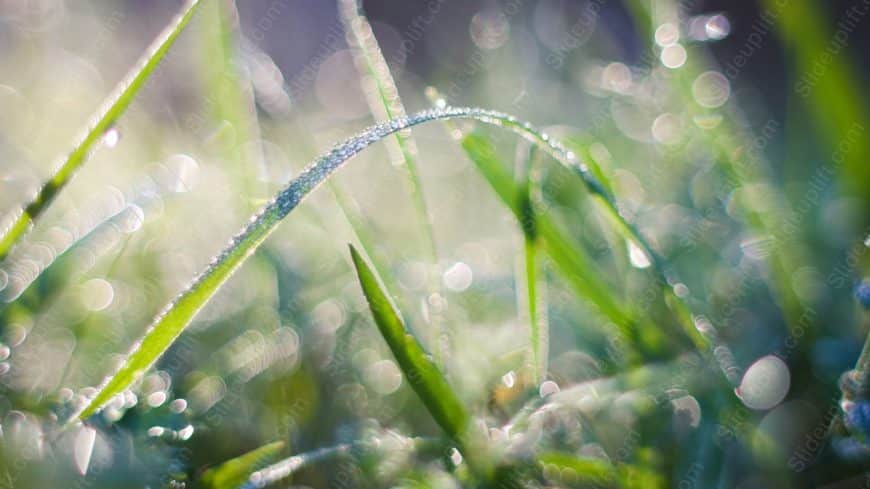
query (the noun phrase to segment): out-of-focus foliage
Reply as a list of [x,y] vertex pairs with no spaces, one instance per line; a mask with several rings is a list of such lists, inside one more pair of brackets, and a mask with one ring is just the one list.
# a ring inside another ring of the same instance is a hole
[[[859,1],[768,0],[763,2],[543,0],[386,2],[256,1],[205,0],[177,29],[160,65],[149,65],[121,109],[93,127],[88,120],[187,2],[0,1],[0,229],[5,231],[66,159],[76,135],[95,129],[90,156],[0,266],[0,485],[6,487],[341,487],[457,487],[482,481],[536,487],[863,487],[870,464],[867,432],[866,350],[870,182],[868,176],[867,28],[870,7]],[[601,186],[595,189],[511,132],[466,120],[420,126],[361,152],[317,191],[258,242],[199,297],[158,346],[142,355],[80,425],[72,418],[93,400],[103,379],[131,359],[153,318],[199,274],[248,220],[320,153],[375,122],[429,108],[433,86],[436,104],[493,108],[533,122],[564,144]],[[421,390],[413,368],[395,346],[404,329],[413,336],[414,358],[430,367],[488,449],[484,472],[467,456],[459,428],[429,413],[444,397]],[[346,243],[359,243],[386,286],[380,288],[362,257],[349,258]],[[398,316],[372,315],[365,297],[397,306]],[[613,195],[618,216],[592,194]],[[628,237],[636,228],[653,253]]]

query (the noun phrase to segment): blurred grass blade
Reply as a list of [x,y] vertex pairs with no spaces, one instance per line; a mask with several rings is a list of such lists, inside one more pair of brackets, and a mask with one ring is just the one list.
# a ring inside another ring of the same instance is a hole
[[[610,286],[600,279],[601,274],[584,249],[575,245],[563,235],[547,215],[542,214],[535,216],[535,231],[553,263],[577,294],[596,304],[607,317],[618,327],[621,334],[627,338],[631,337],[631,315],[626,306],[620,303]],[[513,214],[521,226],[526,220],[521,202],[521,190],[496,156],[495,150],[489,138],[481,132],[475,131],[462,136],[461,145],[475,166],[498,196]]]
[[466,118],[506,128],[523,136],[541,147],[560,162],[570,167],[577,164],[556,140],[544,136],[532,126],[503,113],[476,108],[460,108],[447,107],[420,112],[408,117],[373,126],[340,144],[310,164],[277,195],[273,200],[254,216],[246,227],[232,239],[229,245],[154,321],[141,341],[137,343],[115,374],[106,379],[98,389],[96,395],[75,417],[83,419],[93,414],[112,398],[126,389],[156,362],[188,325],[193,318],[226,281],[275,229],[283,218],[299,205],[307,196],[348,160],[370,145],[397,131],[430,121]]
[[[795,92],[805,100],[832,154],[833,166],[838,167],[842,184],[863,202],[865,210],[870,207],[870,163],[870,142],[864,133],[870,125],[868,116],[866,90],[862,90],[859,74],[855,70],[847,50],[831,52],[834,40],[841,44],[840,34],[848,31],[840,30],[835,33],[828,26],[830,22],[824,10],[825,2],[816,2],[808,0],[794,0],[785,8],[771,0],[764,0],[764,4],[772,11],[785,45],[795,60],[797,80],[794,86]],[[862,52],[851,53],[861,56]]]
[[252,473],[245,484],[239,486],[243,489],[250,489],[261,488],[284,479],[288,477],[297,471],[313,463],[339,456],[349,454],[354,445],[350,444],[341,444],[333,447],[322,448],[309,452],[289,457],[274,464]]
[[521,191],[520,196],[521,227],[523,231],[523,249],[521,263],[522,272],[517,275],[521,277],[518,291],[524,289],[524,298],[517,301],[525,305],[530,335],[530,363],[532,367],[532,379],[536,386],[546,376],[549,334],[546,313],[546,282],[543,277],[545,273],[539,266],[539,243],[536,222],[535,201],[540,198],[540,184],[535,166],[537,154],[534,147],[520,146],[520,157],[517,162],[515,176]]
[[460,445],[460,449],[466,457],[475,455],[467,453],[469,448],[465,441],[469,427],[470,417],[466,410],[443,375],[415,339],[407,332],[404,322],[366,261],[362,258],[354,247],[350,244],[350,251],[360,284],[368,302],[376,324],[411,386],[423,402],[433,417],[446,434]]
[[27,204],[16,219],[0,238],[0,262],[6,257],[11,249],[28,230],[35,220],[47,207],[60,190],[69,182],[73,175],[84,163],[96,145],[111,128],[128,107],[140,89],[153,73],[158,65],[192,17],[201,0],[189,0],[178,15],[149,46],[144,55],[136,65],[116,87],[103,103],[78,139],[74,147],[51,178],[44,183],[33,200]]
[[248,480],[251,474],[269,463],[284,447],[284,442],[279,441],[265,445],[226,462],[217,467],[210,469],[203,473],[201,483],[206,489],[237,489],[243,486]]
[[[378,123],[407,115],[392,74],[359,0],[339,0],[339,9],[355,64],[362,77],[362,86],[369,108]],[[438,267],[438,257],[436,241],[423,191],[417,159],[418,149],[410,129],[396,132],[386,143],[394,165],[400,168],[406,175],[425,248],[425,253],[431,267]],[[446,331],[446,323],[439,313],[430,310],[429,318],[433,326],[427,340],[440,364],[445,365],[448,345],[441,344],[440,338]],[[429,293],[440,293],[440,272],[427,273]]]

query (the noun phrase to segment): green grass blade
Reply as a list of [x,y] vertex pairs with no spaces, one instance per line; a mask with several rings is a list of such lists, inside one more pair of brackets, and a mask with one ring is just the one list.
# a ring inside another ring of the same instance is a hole
[[[407,115],[405,108],[392,75],[368,20],[364,14],[359,0],[339,0],[340,15],[357,69],[363,77],[362,86],[370,110],[378,123]],[[410,130],[396,132],[387,144],[391,154],[394,165],[400,168],[406,175],[421,234],[424,242],[426,256],[431,266],[437,267],[438,259],[437,245],[420,179],[417,146]],[[447,345],[441,344],[440,336],[445,333],[446,323],[439,313],[432,312],[429,317],[433,327],[427,340],[440,364],[444,365],[447,357]],[[430,293],[440,293],[440,273],[428,273],[428,287]]]
[[549,332],[546,316],[546,306],[544,302],[546,283],[539,259],[539,243],[536,226],[537,217],[534,205],[536,201],[540,201],[540,184],[535,167],[536,159],[535,147],[530,147],[523,157],[517,163],[516,179],[521,190],[520,207],[522,217],[521,226],[523,232],[522,273],[517,274],[522,277],[520,286],[525,292],[525,307],[528,318],[530,337],[530,361],[533,381],[536,385],[546,376]]
[[237,489],[243,486],[248,480],[251,474],[269,463],[284,447],[284,442],[278,441],[260,447],[228,461],[203,473],[201,481],[203,487],[209,489]]
[[26,233],[39,215],[45,210],[54,198],[71,179],[73,175],[84,163],[96,145],[128,107],[139,91],[155,70],[158,65],[192,17],[201,0],[189,0],[183,9],[152,43],[138,63],[116,87],[103,103],[79,138],[71,151],[51,178],[44,183],[33,200],[27,204],[13,223],[0,238],[0,262],[4,259],[12,248]]
[[281,221],[334,172],[355,155],[372,144],[381,140],[397,131],[416,125],[438,120],[466,118],[506,128],[525,137],[546,151],[560,162],[571,168],[578,163],[557,141],[543,135],[532,126],[503,113],[476,108],[459,108],[447,107],[422,112],[372,127],[338,145],[332,150],[309,165],[279,193],[273,200],[254,216],[246,227],[232,239],[229,245],[193,282],[189,287],[158,316],[115,374],[109,377],[97,390],[97,395],[75,417],[82,419],[92,415],[117,394],[121,393],[140,377],[169,347],[206,303],[229,278],[275,229]]
[[[870,183],[870,142],[864,133],[870,122],[866,110],[868,99],[861,85],[856,60],[850,60],[848,50],[830,52],[842,41],[828,26],[829,22],[823,8],[824,2],[819,3],[807,0],[796,0],[789,3],[787,9],[772,0],[761,2],[777,15],[773,15],[786,46],[796,65],[796,79],[795,90],[806,102],[828,145],[828,149],[841,159],[833,162],[838,168],[842,184],[864,203],[864,208],[870,208],[870,194],[866,191]],[[851,53],[860,56],[861,52]]]
[[421,399],[433,417],[449,437],[462,445],[460,449],[467,448],[464,441],[469,427],[470,416],[439,369],[413,337],[408,332],[397,310],[380,284],[375,274],[354,247],[350,244],[350,251],[360,284],[368,302],[377,327],[392,352],[410,385]]
[[[583,249],[573,244],[558,228],[546,214],[535,216],[535,231],[541,241],[541,245],[561,274],[577,294],[597,305],[601,310],[619,329],[623,336],[630,337],[631,315],[627,307],[621,304],[609,285],[599,278],[601,275],[593,261]],[[521,192],[518,186],[497,157],[491,141],[482,132],[472,132],[462,137],[461,146],[502,202],[508,207],[521,225],[526,220],[520,201]]]

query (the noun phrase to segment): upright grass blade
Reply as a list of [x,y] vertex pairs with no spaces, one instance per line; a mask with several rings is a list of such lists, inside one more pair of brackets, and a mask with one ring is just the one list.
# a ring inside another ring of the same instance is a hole
[[284,442],[278,441],[260,447],[231,460],[225,462],[219,466],[208,470],[204,472],[200,481],[203,488],[208,489],[238,489],[243,487],[253,473],[272,461],[284,447]]
[[[377,122],[382,122],[399,117],[406,117],[406,111],[395,82],[375,36],[358,0],[339,0],[339,9],[346,33],[348,43],[352,48],[355,65],[363,76],[362,85],[369,107]],[[418,149],[410,130],[396,132],[387,146],[391,153],[394,164],[404,171],[407,177],[421,233],[423,237],[427,258],[431,267],[437,267],[438,261],[437,247],[424,194],[417,161]],[[429,341],[440,364],[444,365],[448,345],[442,344],[438,335],[445,333],[445,320],[437,314],[430,314],[433,336]],[[440,293],[439,273],[428,273],[429,293]]]
[[467,432],[469,428],[470,416],[443,375],[415,339],[407,331],[403,321],[370,267],[351,244],[350,251],[360,284],[368,302],[376,324],[411,386],[423,402],[433,417],[446,434],[460,445],[460,450],[467,454],[468,447],[466,443]]
[[[557,226],[546,213],[536,213],[534,220],[534,231],[540,246],[572,289],[580,296],[595,304],[601,311],[616,327],[621,338],[630,346],[633,342],[635,322],[628,306],[622,303],[610,286],[600,278],[603,274],[582,247],[577,246],[559,230]],[[526,209],[523,204],[523,192],[499,160],[490,139],[480,131],[475,131],[465,134],[448,122],[451,134],[460,138],[462,148],[499,198],[512,213],[525,234],[527,218]],[[636,353],[629,351],[628,356],[637,357]]]
[[[264,159],[259,122],[257,116],[249,70],[242,69],[241,34],[239,30],[236,0],[216,0],[202,7],[200,26],[201,35],[203,84],[206,95],[203,106],[205,114],[223,133],[217,138],[222,155],[231,165],[230,174],[241,182],[241,188],[252,198],[258,183],[253,176],[264,169]],[[244,212],[250,212],[254,210],[249,203]]]
[[82,132],[72,150],[63,161],[53,176],[42,185],[35,198],[27,204],[13,223],[0,237],[0,262],[6,257],[13,246],[20,240],[37,218],[48,206],[60,190],[69,182],[73,175],[84,163],[96,145],[128,107],[138,92],[151,75],[190,20],[201,0],[188,0],[183,9],[152,43],[138,63],[116,87],[99,108],[86,129]]
[[[540,183],[535,165],[536,157],[535,147],[530,147],[517,161],[515,178],[521,191],[520,209],[523,216],[521,223],[523,238],[522,268],[524,273],[518,274],[523,276],[521,288],[525,289],[525,303],[529,322],[532,375],[533,382],[537,384],[546,376],[549,334],[546,316],[546,304],[544,300],[546,292],[546,282],[544,278],[544,272],[539,263],[539,243],[536,226],[535,200],[540,199]],[[539,299],[543,307],[539,311]]]
[[[836,33],[831,30],[823,8],[824,2],[820,3],[807,0],[796,0],[789,2],[787,8],[781,7],[782,2],[764,0],[764,4],[780,15],[773,15],[785,45],[793,58],[796,68],[797,82],[794,87],[797,94],[804,98],[833,154],[831,158],[838,168],[842,185],[863,202],[864,208],[870,208],[870,196],[867,191],[870,181],[870,143],[864,133],[870,122],[866,109],[868,101],[853,63],[849,58],[848,49],[840,52],[841,44],[840,34],[852,32],[844,28]],[[859,57],[864,53],[855,52]]]
[[252,218],[250,222],[193,282],[191,286],[179,295],[150,326],[141,341],[136,344],[116,373],[108,378],[98,389],[95,397],[73,417],[83,419],[93,414],[112,398],[126,389],[142,375],[169,347],[206,303],[226,281],[275,229],[283,218],[299,205],[303,199],[349,159],[370,145],[397,131],[426,122],[459,118],[466,118],[506,128],[524,137],[570,168],[574,169],[581,178],[590,180],[589,187],[601,188],[578,162],[573,154],[568,152],[556,141],[543,134],[532,126],[503,113],[476,108],[445,108],[429,110],[374,126],[347,140],[309,165],[268,204]]

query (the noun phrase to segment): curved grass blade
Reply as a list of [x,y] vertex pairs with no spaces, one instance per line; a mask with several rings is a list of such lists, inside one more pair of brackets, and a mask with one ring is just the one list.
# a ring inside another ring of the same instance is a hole
[[503,113],[476,108],[460,108],[446,107],[419,112],[411,116],[374,126],[347,140],[310,164],[278,194],[275,198],[253,217],[247,226],[231,240],[227,248],[193,281],[192,285],[167,306],[163,313],[158,316],[115,374],[111,376],[98,388],[96,396],[74,417],[82,419],[92,415],[114,396],[122,392],[138,379],[161,356],[220,287],[262,243],[275,229],[283,218],[299,205],[306,197],[349,159],[370,145],[401,129],[437,120],[466,118],[506,128],[524,137],[570,168],[574,168],[581,178],[592,180],[590,186],[601,188],[578,162],[573,154],[567,151],[556,141],[548,137],[530,125]]
[[[339,0],[339,9],[349,45],[353,48],[354,63],[363,77],[362,85],[369,107],[377,122],[381,122],[407,115],[395,82],[368,20],[364,14],[360,0]],[[430,266],[437,267],[438,261],[437,246],[424,194],[417,161],[418,149],[410,129],[396,132],[387,145],[390,151],[394,165],[405,171],[412,198]],[[446,323],[440,314],[430,311],[430,322],[434,326],[427,343],[433,347],[435,355],[441,365],[445,365],[448,345],[440,343],[439,335],[446,333]],[[440,293],[439,273],[428,273],[428,285],[430,293]]]
[[73,175],[84,163],[97,143],[114,124],[127,108],[143,85],[149,78],[192,17],[201,0],[189,0],[183,9],[149,46],[142,58],[110,94],[92,118],[88,126],[78,138],[76,144],[51,178],[44,183],[33,200],[27,204],[16,219],[0,238],[0,262],[6,257],[11,249],[29,229],[36,219],[48,206],[57,194],[71,179]]
[[260,447],[231,460],[225,462],[219,466],[208,470],[203,473],[200,483],[203,487],[209,489],[237,489],[245,485],[251,475],[271,461],[285,446],[284,442],[278,441]]

